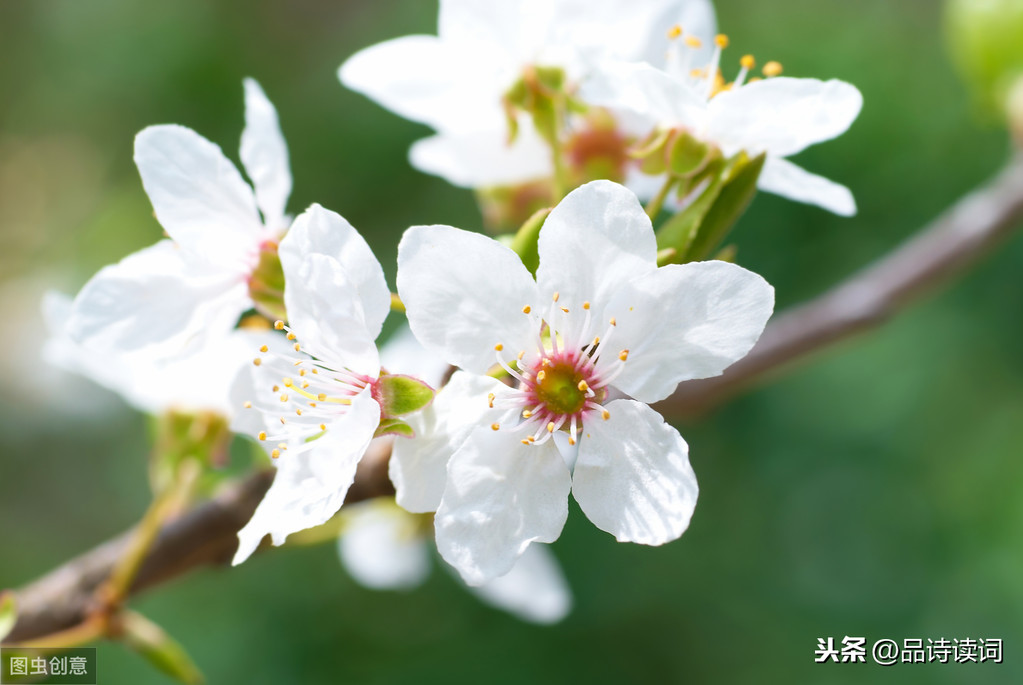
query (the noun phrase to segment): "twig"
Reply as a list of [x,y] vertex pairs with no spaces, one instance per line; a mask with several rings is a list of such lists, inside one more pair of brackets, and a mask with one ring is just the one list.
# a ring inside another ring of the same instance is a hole
[[[957,202],[952,208],[895,251],[814,300],[776,317],[750,355],[716,378],[685,383],[657,408],[674,417],[704,411],[763,378],[767,372],[777,370],[830,344],[877,326],[915,299],[940,287],[975,262],[1010,233],[1023,216],[1023,158],[1015,159],[989,183]],[[248,520],[272,480],[272,473],[258,474],[164,527],[130,587],[129,595],[167,581],[200,566],[228,563],[237,545],[236,533]],[[130,531],[70,561],[18,591],[19,619],[7,642],[28,641],[79,625],[91,615],[96,587],[106,579],[130,540]],[[364,457],[346,504],[393,493],[387,475],[388,445],[380,442]]]

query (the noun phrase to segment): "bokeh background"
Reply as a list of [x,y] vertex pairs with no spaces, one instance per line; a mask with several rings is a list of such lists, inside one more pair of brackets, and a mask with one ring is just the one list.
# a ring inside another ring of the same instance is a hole
[[[411,594],[361,590],[340,568],[333,545],[274,551],[235,569],[196,573],[137,601],[136,606],[182,641],[213,683],[508,683],[612,682],[1023,683],[1023,282],[1023,241],[1015,239],[961,281],[874,333],[827,352],[700,421],[681,423],[701,485],[701,499],[689,533],[662,549],[620,545],[588,523],[575,507],[556,551],[575,594],[575,611],[557,627],[533,627],[479,603],[442,570]],[[148,124],[179,122],[218,142],[235,161],[242,124],[242,77],[256,76],[279,110],[296,180],[290,211],[316,201],[343,214],[366,235],[393,283],[397,237],[409,224],[481,225],[471,194],[414,171],[406,163],[407,146],[427,131],[340,87],[334,71],[354,50],[390,37],[434,30],[436,5],[422,0],[130,2],[126,0],[4,0],[0,5],[0,296],[6,326],[0,350],[0,587],[15,587],[132,524],[146,507],[147,422],[112,396],[45,370],[37,359],[44,335],[36,314],[39,294],[52,286],[72,293],[98,268],[158,239],[161,233],[131,160],[133,134]],[[861,212],[852,220],[761,194],[735,231],[741,262],[775,284],[781,307],[808,298],[890,249],[1001,165],[1009,153],[1006,133],[979,118],[944,51],[941,3],[931,0],[822,3],[815,0],[717,0],[719,23],[732,39],[734,61],[745,52],[781,61],[790,75],[843,78],[863,90],[866,108],[848,135],[803,153],[796,161],[853,189]],[[882,638],[1003,638],[1006,663],[953,665],[813,664],[818,636]],[[117,645],[101,644],[101,683],[167,682],[138,657]]]

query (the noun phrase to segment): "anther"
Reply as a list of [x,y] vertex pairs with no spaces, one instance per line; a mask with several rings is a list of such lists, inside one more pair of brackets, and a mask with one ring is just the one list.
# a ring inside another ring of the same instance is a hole
[[276,448],[272,450],[271,455],[272,458],[275,459],[279,458],[281,453],[280,450]]
[[589,301],[585,301],[582,306],[584,310],[589,310],[591,306]]
[[497,343],[499,344],[495,345],[494,349],[499,352],[503,350],[503,344]]
[[244,405],[244,408],[248,409],[252,408],[252,402],[250,401],[245,401],[243,407]]
[[279,386],[275,384],[272,388],[272,392],[277,392],[281,389],[280,388]]
[[627,361],[629,354],[629,349],[625,349],[620,352],[620,353],[618,357],[622,362]]
[[688,47],[693,48],[698,48],[702,47],[702,42],[697,36],[690,35],[685,37],[685,42]]
[[718,34],[715,38],[715,42],[718,47],[722,49],[727,48],[729,44],[729,40],[726,34]]
[[547,424],[546,428],[549,433],[553,433],[555,429],[555,423],[552,421]]
[[301,376],[305,376],[306,375],[306,371],[305,369],[301,369],[299,372],[300,377]]
[[322,431],[325,431],[326,429],[326,425],[322,423],[321,422],[320,426],[319,426]]
[[574,438],[570,437],[569,436],[568,442],[570,446],[574,446],[576,444],[576,440]]
[[604,409],[603,411],[602,409],[602,419],[606,421],[610,418],[610,414],[608,410]]
[[279,419],[282,425],[286,425],[287,421],[285,417],[281,416]]
[[253,364],[258,367],[262,364],[262,359],[257,357],[253,359]]
[[612,316],[609,322],[611,326],[616,326],[616,318]]
[[293,341],[297,339],[297,337],[294,333],[290,332],[289,331],[286,337],[288,338],[286,339]]
[[565,313],[569,313],[569,309],[565,307],[561,307],[560,309]]
[[676,24],[670,28],[667,34],[668,40],[674,40],[681,36],[683,31],[681,24]]
[[586,381],[584,380],[580,380],[577,386],[579,391],[584,392],[588,390],[588,385]]
[[517,356],[517,359],[521,361],[523,359],[525,352],[526,351],[520,351]]
[[740,66],[748,70],[752,70],[755,66],[756,62],[754,56],[749,54],[743,56],[740,60]]
[[522,438],[521,443],[525,445],[529,445],[530,443],[531,442],[527,439],[523,439]]
[[529,314],[531,311],[531,306],[527,305],[523,307],[522,312],[525,314]]
[[259,349],[259,351],[263,353],[267,353],[268,351],[268,346],[264,344]]
[[283,330],[284,328],[284,322],[280,320],[278,320],[274,322],[274,328],[277,330]]
[[553,294],[552,298],[554,302],[558,301],[560,296],[560,292],[556,291]]
[[301,408],[296,408],[296,415],[302,416],[302,412]]
[[293,347],[295,351],[301,351],[301,347],[299,343],[296,342]]
[[326,401],[327,397],[325,393],[319,393],[317,397],[317,399],[322,402]]
[[528,419],[534,414],[529,410],[523,410],[522,415],[522,417]]
[[543,382],[543,381],[546,377],[546,371],[544,370],[540,370],[537,374],[536,378],[537,382]]
[[767,77],[775,77],[780,75],[783,71],[782,65],[776,61],[769,61],[762,67],[762,73]]
[[280,400],[283,404],[283,402],[287,402],[289,398],[287,394],[281,394],[280,396]]
[[282,379],[285,386],[286,387],[293,387],[293,379],[289,378],[290,377],[286,377]]
[[493,408],[494,405],[495,395],[494,393],[489,393],[487,397],[488,401],[488,404],[489,408]]
[[499,423],[493,423],[491,426],[492,430],[497,431],[498,431],[500,427]]
[[265,431],[261,431],[257,436],[260,441],[264,441],[267,439],[267,435]]

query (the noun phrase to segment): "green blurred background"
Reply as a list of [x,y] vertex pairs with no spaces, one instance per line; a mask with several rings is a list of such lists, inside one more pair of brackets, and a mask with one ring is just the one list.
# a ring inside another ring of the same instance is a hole
[[[441,571],[415,593],[375,593],[358,588],[341,570],[332,545],[260,555],[239,569],[196,573],[137,601],[136,606],[182,640],[213,683],[553,683],[558,682],[1023,683],[1023,315],[1023,241],[1015,240],[954,286],[870,335],[828,352],[699,422],[681,424],[702,488],[692,527],[681,540],[661,548],[618,545],[574,510],[556,547],[575,594],[576,609],[560,626],[535,628],[479,603]],[[194,128],[237,159],[244,75],[257,78],[279,110],[295,176],[292,213],[315,201],[344,214],[368,239],[393,281],[397,237],[408,224],[442,222],[473,229],[481,224],[471,194],[410,169],[405,160],[409,143],[428,132],[338,85],[334,70],[354,50],[390,37],[434,30],[436,3],[411,0],[348,2],[2,0],[0,14],[0,275],[7,326],[0,370],[0,587],[17,586],[132,524],[146,507],[147,422],[108,396],[61,384],[36,361],[43,334],[33,316],[43,286],[73,292],[98,268],[161,236],[131,160],[133,134],[148,124],[175,122]],[[931,0],[828,2],[813,0],[718,0],[718,15],[735,53],[782,61],[788,75],[845,78],[865,94],[864,112],[847,135],[799,155],[800,164],[853,188],[861,213],[851,220],[761,194],[736,230],[741,262],[774,283],[781,307],[807,299],[900,242],[963,193],[992,174],[1008,155],[1005,132],[980,125],[942,47],[941,3]],[[1003,638],[1006,663],[950,665],[813,664],[818,636],[882,638]],[[106,643],[98,647],[101,683],[167,682],[136,655]]]

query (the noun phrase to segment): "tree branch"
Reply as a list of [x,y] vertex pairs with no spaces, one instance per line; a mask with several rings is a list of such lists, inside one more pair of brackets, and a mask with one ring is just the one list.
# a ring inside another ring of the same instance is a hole
[[[129,590],[129,596],[165,582],[201,566],[228,564],[237,548],[237,532],[251,517],[273,479],[274,471],[263,471],[250,477],[166,525],[152,546]],[[129,530],[70,561],[17,591],[18,619],[13,630],[3,642],[24,642],[75,626],[84,620],[98,607],[95,597],[96,590],[108,577],[128,546],[134,531]],[[387,474],[387,462],[390,455],[390,441],[375,440],[359,465],[355,481],[345,500],[347,504],[394,493]]]
[[915,300],[940,288],[976,262],[1011,233],[1023,218],[1023,154],[1018,154],[994,179],[961,199],[944,213],[892,252],[811,301],[775,316],[750,354],[730,367],[720,376],[681,384],[673,395],[655,407],[671,418],[701,414],[761,380],[769,372],[774,373],[824,347],[880,325]]
[[[766,373],[784,367],[830,344],[877,326],[918,297],[943,285],[978,260],[1011,232],[1023,215],[1023,157],[1017,157],[991,182],[971,193],[896,250],[819,297],[775,317],[751,353],[719,377],[681,384],[675,394],[657,406],[667,416],[691,415],[710,408],[763,378]],[[237,547],[236,532],[247,522],[272,480],[272,471],[255,475],[167,525],[156,540],[131,587],[130,594],[164,583],[199,566],[227,564]],[[95,609],[94,591],[105,580],[130,539],[131,530],[70,561],[18,591],[19,621],[6,640],[23,642],[78,625]],[[394,493],[387,476],[388,442],[376,441],[362,461],[345,504]]]

